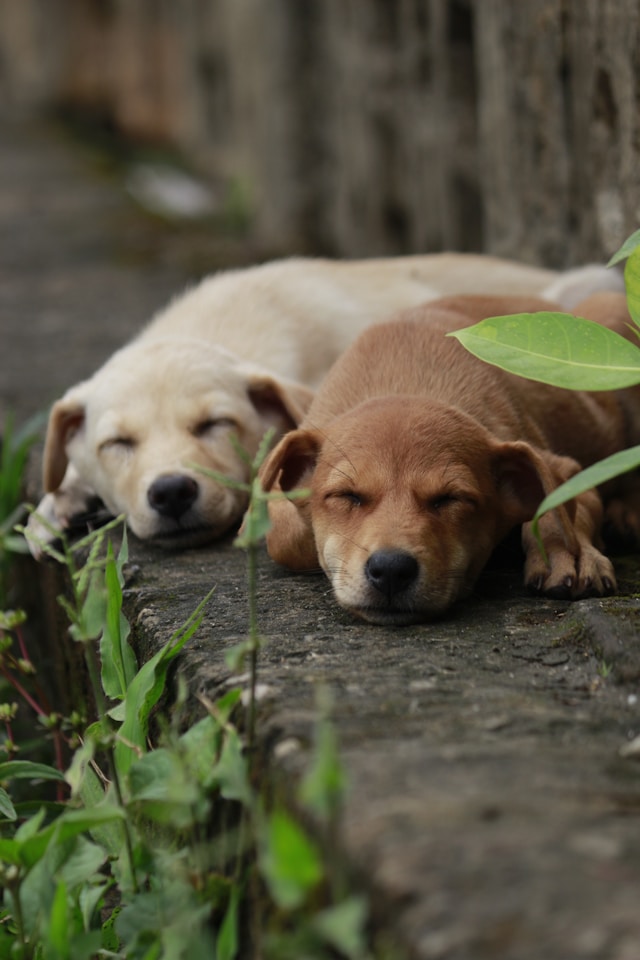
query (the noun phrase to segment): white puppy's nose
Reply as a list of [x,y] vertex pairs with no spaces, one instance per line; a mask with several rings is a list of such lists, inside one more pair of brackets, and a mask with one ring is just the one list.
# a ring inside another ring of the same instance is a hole
[[147,492],[147,498],[151,507],[162,516],[178,520],[193,504],[198,497],[199,487],[197,483],[193,478],[179,474],[171,474],[159,477],[152,483]]

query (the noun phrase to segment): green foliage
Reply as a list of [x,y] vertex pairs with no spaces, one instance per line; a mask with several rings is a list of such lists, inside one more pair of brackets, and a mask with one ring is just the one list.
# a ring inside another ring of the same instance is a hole
[[592,321],[566,314],[551,312],[539,312],[532,314],[520,314],[486,319],[478,324],[451,334],[476,356],[511,373],[566,389],[595,391],[619,389],[640,383],[640,351],[636,345],[618,334]]
[[270,815],[262,831],[262,848],[260,860],[260,868],[275,902],[280,908],[291,909],[299,906],[305,901],[307,894],[317,886],[323,877],[322,860],[318,849],[306,832],[286,810],[277,808]]
[[6,416],[3,427],[3,434],[0,438],[0,610],[6,605],[8,589],[8,573],[12,554],[29,552],[23,537],[16,535],[14,527],[24,515],[25,508],[22,503],[24,474],[30,449],[37,440],[44,419],[41,414],[27,421],[19,430],[15,431],[12,416]]
[[[84,653],[98,719],[87,727],[41,706],[20,680],[15,685],[55,737],[57,766],[12,757],[0,764],[0,958],[19,957],[25,960],[82,959],[94,956],[179,960],[236,960],[243,947],[247,899],[265,927],[264,956],[364,960],[367,956],[365,932],[368,912],[365,899],[350,894],[341,871],[325,862],[340,847],[337,826],[344,784],[328,695],[322,693],[311,766],[297,797],[306,818],[317,820],[316,836],[281,803],[267,804],[260,790],[255,743],[255,689],[260,641],[255,610],[257,549],[268,523],[267,500],[257,481],[257,470],[269,446],[266,439],[251,466],[249,518],[237,543],[248,552],[250,632],[239,656],[249,657],[250,677],[246,722],[242,722],[242,690],[233,688],[213,704],[202,698],[207,714],[183,732],[178,708],[155,743],[150,740],[150,717],[167,688],[168,667],[199,627],[209,595],[160,650],[138,669],[122,607],[128,549],[125,531],[117,556],[109,538],[121,518],[70,546],[62,535],[59,546],[39,543],[44,551],[67,568],[70,595],[59,599],[69,619],[69,634]],[[25,615],[9,612],[0,614],[0,657],[6,671],[34,673],[19,633]],[[28,783],[35,794],[46,784],[65,791],[54,804],[45,797],[25,804],[15,793],[18,783]],[[12,725],[13,706],[0,704],[0,722]],[[14,642],[20,647],[19,657],[10,652]]]
[[[457,339],[474,355],[509,372],[561,387],[592,391],[621,389],[640,383],[640,346],[593,322],[567,314],[538,312],[490,318],[472,327],[450,334]],[[539,520],[544,514],[592,488],[640,466],[640,445],[617,453],[577,474],[546,497],[540,505],[533,519],[533,528],[537,535]],[[610,266],[627,259],[625,270],[625,283],[628,309],[636,325],[640,326],[640,229],[631,235],[609,262]]]

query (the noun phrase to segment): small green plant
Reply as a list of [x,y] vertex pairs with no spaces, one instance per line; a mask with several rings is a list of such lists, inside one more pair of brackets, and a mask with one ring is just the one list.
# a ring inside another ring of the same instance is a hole
[[[256,678],[260,642],[256,611],[256,568],[258,547],[266,528],[266,496],[257,481],[257,471],[269,444],[266,440],[251,467],[249,516],[237,544],[247,550],[250,587],[250,628],[247,642],[229,653],[234,669],[246,657],[250,674],[247,714],[243,714],[243,690],[234,688],[212,704],[203,697],[204,717],[184,731],[181,719],[186,693],[180,683],[171,718],[156,717],[159,734],[151,738],[151,715],[166,689],[169,665],[198,628],[208,596],[189,619],[151,659],[138,669],[129,638],[129,626],[122,609],[128,551],[125,532],[116,555],[109,538],[120,518],[71,546],[63,536],[59,546],[39,545],[67,569],[68,595],[60,600],[68,616],[70,637],[83,648],[97,720],[88,727],[58,717],[59,747],[56,766],[16,759],[12,752],[0,767],[0,956],[30,960],[100,957],[181,960],[235,960],[243,950],[275,960],[290,958],[365,960],[368,955],[365,934],[368,912],[365,898],[353,893],[340,863],[339,813],[345,785],[326,691],[321,691],[311,766],[294,798],[275,797],[261,788],[261,762],[256,742]],[[0,626],[5,653],[13,642],[21,652],[20,620],[5,617]],[[52,782],[59,790],[56,802],[34,797],[35,784]],[[17,787],[26,781],[32,787],[29,801],[22,799]],[[301,822],[311,816],[317,825],[313,835]],[[0,721],[11,725],[11,705]],[[291,811],[291,803],[305,813],[303,819]]]
[[612,665],[605,660],[603,658],[599,663],[597,669],[598,675],[603,679],[608,679],[612,673],[613,669]]
[[[452,334],[474,355],[509,372],[564,388],[594,391],[623,389],[640,383],[640,344],[636,344],[594,322],[568,314],[553,312],[539,312],[534,314],[520,314],[491,318]],[[542,501],[533,519],[534,532],[542,515],[582,493],[640,466],[640,445],[619,452],[587,468],[556,489]],[[629,237],[608,263],[612,266],[626,259],[624,275],[628,308],[635,325],[640,328],[640,229]]]
[[[301,810],[314,819],[320,840],[316,840],[283,804],[276,802],[268,810],[260,794],[252,786],[260,776],[256,764],[256,693],[259,653],[262,646],[257,615],[257,572],[259,547],[269,528],[268,503],[281,497],[306,496],[307,490],[289,494],[264,492],[258,473],[274,438],[271,430],[264,437],[253,461],[237,446],[250,471],[247,483],[235,482],[217,472],[202,468],[202,472],[223,484],[243,491],[249,503],[236,545],[247,552],[249,620],[248,639],[227,651],[226,663],[234,673],[248,660],[249,682],[246,749],[244,756],[236,747],[230,768],[234,774],[224,796],[242,803],[241,833],[254,837],[257,879],[265,885],[271,922],[264,923],[268,931],[264,944],[253,944],[257,954],[279,960],[298,960],[302,956],[315,960],[338,956],[353,960],[365,960],[369,956],[365,934],[369,908],[365,897],[352,893],[341,865],[339,824],[345,781],[333,726],[330,721],[330,694],[322,688],[318,692],[318,717],[311,765],[294,798]],[[259,898],[254,887],[253,906],[258,907]],[[254,941],[261,937],[256,931]]]

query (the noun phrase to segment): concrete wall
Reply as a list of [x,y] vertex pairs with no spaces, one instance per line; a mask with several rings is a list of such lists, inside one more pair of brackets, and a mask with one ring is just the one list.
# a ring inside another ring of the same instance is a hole
[[0,88],[5,102],[21,109],[63,104],[99,115],[130,138],[177,145],[205,172],[230,182],[250,203],[256,236],[271,249],[323,251],[347,256],[450,248],[484,250],[555,265],[608,256],[640,221],[640,6],[633,0],[238,0],[0,0]]

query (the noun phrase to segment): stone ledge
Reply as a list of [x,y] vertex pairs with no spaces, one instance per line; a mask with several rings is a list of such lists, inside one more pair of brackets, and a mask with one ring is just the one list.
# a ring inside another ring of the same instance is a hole
[[[357,623],[337,607],[322,576],[287,575],[263,557],[259,575],[259,611],[264,647],[260,655],[259,680],[270,692],[260,711],[259,735],[272,751],[269,777],[291,784],[305,764],[315,715],[315,687],[325,683],[333,693],[333,717],[349,782],[342,829],[346,862],[365,880],[387,928],[419,958],[483,956],[515,958],[617,956],[617,945],[640,935],[636,896],[640,888],[640,844],[636,819],[640,811],[640,765],[619,750],[640,727],[637,685],[617,681],[629,676],[627,662],[640,646],[630,623],[637,615],[637,603],[629,598],[573,604],[529,598],[519,585],[519,573],[498,567],[483,577],[475,598],[438,623],[394,630]],[[227,544],[174,557],[133,545],[132,557],[140,569],[127,597],[140,655],[150,655],[188,615],[213,585],[217,587],[198,633],[180,657],[180,667],[192,689],[215,699],[230,681],[223,652],[247,634],[244,554]],[[603,898],[603,874],[613,878]],[[624,635],[612,629],[624,617]]]

